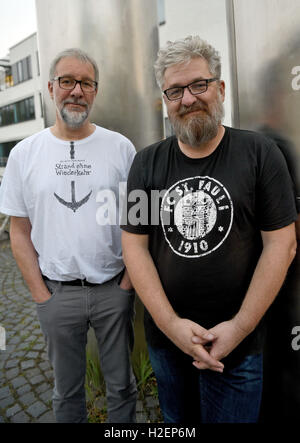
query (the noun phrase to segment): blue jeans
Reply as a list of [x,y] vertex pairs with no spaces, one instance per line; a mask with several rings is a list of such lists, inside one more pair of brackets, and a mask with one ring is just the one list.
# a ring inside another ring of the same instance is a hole
[[157,380],[160,405],[166,423],[254,423],[258,421],[262,390],[262,354],[248,356],[236,367],[224,370],[223,374],[207,370],[198,370],[192,364],[192,358],[176,348],[164,349],[152,347],[148,344],[149,356]]

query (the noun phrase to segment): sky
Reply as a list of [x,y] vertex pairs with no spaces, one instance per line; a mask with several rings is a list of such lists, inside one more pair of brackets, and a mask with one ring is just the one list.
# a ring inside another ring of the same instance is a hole
[[35,5],[35,0],[0,0],[0,58],[4,57],[9,53],[9,48],[33,33],[37,31]]

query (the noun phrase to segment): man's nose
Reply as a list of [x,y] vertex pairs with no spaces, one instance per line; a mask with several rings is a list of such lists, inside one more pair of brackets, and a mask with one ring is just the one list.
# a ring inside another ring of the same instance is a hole
[[76,85],[72,91],[71,90],[71,95],[78,96],[82,96],[83,94],[81,87],[81,84],[80,83],[76,83]]
[[189,106],[196,102],[197,100],[196,96],[192,94],[191,93],[187,87],[185,87],[183,92],[183,96],[181,100],[181,103],[186,106]]

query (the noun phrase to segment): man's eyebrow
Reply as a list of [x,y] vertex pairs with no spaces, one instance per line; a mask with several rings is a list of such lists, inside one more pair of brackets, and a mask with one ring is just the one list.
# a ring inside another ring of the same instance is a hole
[[[64,78],[65,77],[75,79],[75,76],[71,74],[65,74],[58,76],[62,78]],[[85,80],[94,81],[95,83],[95,80],[94,80],[89,77],[84,77],[82,78],[83,82]]]
[[[171,84],[167,89],[180,87],[187,86],[176,82],[177,83],[172,84],[171,82]],[[189,85],[196,82],[205,80],[207,78],[203,77],[197,77],[197,78],[188,83],[188,85]]]

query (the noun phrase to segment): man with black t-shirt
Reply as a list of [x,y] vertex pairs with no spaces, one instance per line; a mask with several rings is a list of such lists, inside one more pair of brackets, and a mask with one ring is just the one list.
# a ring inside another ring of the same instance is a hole
[[[128,180],[128,203],[127,220],[123,222],[123,252],[126,265],[136,290],[145,305],[145,328],[151,362],[157,379],[160,403],[165,421],[180,423],[196,420],[203,422],[256,422],[258,417],[262,386],[263,317],[282,285],[288,268],[294,257],[296,247],[294,222],[297,216],[291,182],[283,156],[271,140],[257,133],[222,126],[225,85],[221,78],[220,57],[213,47],[198,37],[189,37],[169,44],[159,52],[155,67],[157,80],[163,91],[169,117],[176,134],[141,151],[135,157]],[[132,196],[139,196],[140,223]],[[146,194],[148,202],[141,209],[141,202]],[[154,197],[159,195],[159,207]]]

